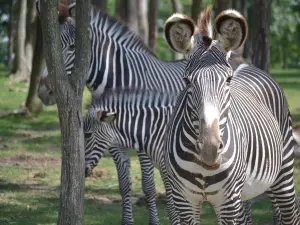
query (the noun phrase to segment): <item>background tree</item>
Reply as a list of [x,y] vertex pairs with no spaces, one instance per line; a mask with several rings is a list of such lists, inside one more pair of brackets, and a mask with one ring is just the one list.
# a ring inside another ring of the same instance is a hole
[[50,77],[54,85],[54,89],[59,115],[61,132],[62,158],[61,186],[60,193],[60,206],[58,224],[79,225],[83,225],[83,217],[84,211],[83,207],[84,199],[84,150],[83,133],[82,110],[82,101],[83,89],[86,77],[82,75],[87,75],[90,61],[90,42],[88,29],[90,22],[90,4],[89,0],[76,0],[76,40],[75,71],[69,76],[67,76],[64,66],[61,51],[60,39],[57,12],[57,1],[53,1],[41,0],[41,21],[42,27],[44,48],[47,49],[45,56]]
[[198,18],[198,17],[201,11],[201,6],[202,0],[192,0],[191,13],[191,17],[196,23]]
[[271,11],[271,0],[254,0],[253,3],[253,12],[252,10],[253,16],[253,32],[252,47],[254,53],[252,57],[252,63],[257,67],[269,73],[270,59],[270,43],[269,38]]
[[30,77],[30,83],[28,91],[28,93],[25,106],[26,106],[26,110],[30,113],[40,113],[43,109],[43,105],[41,101],[38,96],[37,92],[40,79],[43,71],[46,65],[45,66],[44,54],[42,38],[42,33],[40,21],[39,19],[36,19],[36,39],[34,51],[34,56],[32,62],[32,69]]
[[157,24],[158,6],[158,0],[150,0],[149,3],[149,11],[148,15],[149,27],[149,33],[148,44],[153,53],[156,53],[156,48],[157,30]]
[[26,20],[27,4],[27,0],[18,0],[16,3],[16,18],[17,16],[16,23],[16,38],[15,42],[14,47],[15,58],[14,65],[11,76],[15,77],[13,78],[27,76],[29,69],[27,66],[25,55],[25,48],[26,28]]
[[136,1],[138,0],[120,0],[119,3],[119,16],[122,21],[133,31],[137,34],[139,34],[139,27],[137,17],[137,12]]
[[215,0],[214,11],[215,9],[215,14],[217,15],[222,11],[227,9],[232,8],[232,0]]
[[148,5],[147,0],[136,0],[136,9],[138,9],[137,12],[138,29],[138,34],[144,42],[146,44],[148,44],[148,35],[149,29],[148,24],[147,9]]
[[96,8],[106,11],[107,4],[107,0],[91,0],[91,4],[95,6]]

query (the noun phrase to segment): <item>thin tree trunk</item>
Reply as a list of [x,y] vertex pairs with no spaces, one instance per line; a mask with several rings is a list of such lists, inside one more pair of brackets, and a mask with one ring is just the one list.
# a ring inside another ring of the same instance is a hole
[[[173,13],[182,13],[182,6],[180,2],[180,0],[174,0],[170,1],[172,2],[173,9]],[[182,59],[183,57],[183,55],[174,51],[172,51],[173,53],[173,59],[175,60]]]
[[119,19],[120,19],[120,6],[121,8],[120,4],[120,0],[115,0],[115,17]]
[[232,0],[216,0],[215,3],[215,11],[216,15],[217,15],[224,10],[232,8]]
[[60,195],[60,207],[58,221],[58,225],[82,225],[84,222],[84,183],[85,179],[84,172],[84,144],[83,133],[82,110],[82,98],[84,86],[88,72],[90,60],[90,42],[88,29],[90,21],[90,0],[76,0],[76,40],[75,71],[68,77],[65,71],[61,51],[58,21],[57,16],[57,1],[41,0],[41,17],[44,47],[47,49],[45,56],[50,77],[53,82],[60,121],[61,132],[62,156],[61,184]]
[[91,4],[95,6],[96,8],[101,10],[106,11],[107,5],[107,0],[91,0]]
[[191,12],[191,16],[194,21],[197,22],[198,18],[199,14],[200,16],[201,10],[201,6],[202,0],[194,0],[192,1]]
[[253,39],[252,46],[254,54],[252,58],[252,63],[257,67],[269,73],[270,57],[270,51],[269,32],[270,28],[271,8],[271,0],[255,0],[253,4],[253,18]]
[[12,69],[13,64],[13,60],[14,46],[16,35],[15,23],[16,17],[16,11],[14,1],[11,1],[10,6],[9,23],[9,32],[8,49],[8,61],[7,63],[9,68]]
[[34,54],[32,62],[32,69],[30,78],[30,82],[28,94],[25,106],[26,106],[27,110],[32,113],[38,113],[42,112],[43,108],[43,105],[37,94],[38,87],[43,70],[45,66],[44,54],[43,47],[41,26],[40,21],[36,18],[37,22],[36,23],[36,41],[34,50]]
[[138,30],[138,34],[142,40],[143,40],[146,45],[148,44],[148,37],[149,29],[148,25],[147,8],[147,0],[136,0],[136,8],[138,9],[137,12]]
[[28,77],[24,77],[23,79],[28,79],[32,69],[32,65],[33,53],[36,40],[36,27],[37,29],[36,23],[37,19],[36,21],[37,16],[36,9],[35,0],[27,0],[28,4],[26,5],[28,6],[26,22],[26,29],[25,48],[25,55],[27,63],[26,65],[27,67],[30,72],[28,75]]
[[119,16],[122,21],[133,31],[137,34],[139,34],[139,29],[137,17],[137,12],[136,1],[138,0],[120,0],[119,3]]
[[148,42],[149,48],[153,51],[151,52],[156,53],[156,48],[157,30],[157,26],[156,22],[158,13],[158,0],[150,0],[149,3],[149,11],[148,15],[149,27],[149,37]]
[[16,34],[15,53],[15,61],[11,76],[15,78],[22,77],[26,76],[29,72],[27,67],[25,66],[27,65],[25,55],[25,48],[26,28],[26,20],[27,4],[27,0],[18,0],[16,4],[17,10]]

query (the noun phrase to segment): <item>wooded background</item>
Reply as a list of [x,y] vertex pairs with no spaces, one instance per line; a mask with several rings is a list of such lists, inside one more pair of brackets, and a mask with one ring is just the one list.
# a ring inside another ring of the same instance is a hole
[[[300,0],[218,0],[214,1],[210,0],[123,0],[91,0],[92,4],[99,8],[120,19],[142,38],[149,47],[160,59],[167,60],[182,58],[183,56],[173,53],[166,43],[163,36],[163,25],[166,19],[174,12],[181,12],[190,16],[196,21],[200,11],[209,4],[214,3],[214,16],[224,9],[233,8],[241,12],[247,19],[249,26],[249,36],[247,41],[240,51],[247,60],[247,61],[268,72],[270,67],[275,68],[300,68],[300,45],[298,44],[300,40]],[[31,81],[26,102],[24,107],[22,113],[42,112],[42,105],[37,96],[37,88],[40,77],[45,64],[42,45],[41,28],[35,6],[35,0],[0,0],[0,62],[6,65],[11,71],[9,76],[15,81]]]

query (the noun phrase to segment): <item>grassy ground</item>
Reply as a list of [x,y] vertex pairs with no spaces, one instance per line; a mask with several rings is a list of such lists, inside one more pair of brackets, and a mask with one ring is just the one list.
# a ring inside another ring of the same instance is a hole
[[[26,117],[10,117],[0,120],[0,224],[32,225],[37,224],[55,224],[57,217],[59,198],[60,168],[60,134],[56,107],[45,107],[45,112],[38,116]],[[86,179],[85,210],[85,224],[90,225],[108,224],[113,225],[121,224],[121,207],[116,170],[113,162],[108,155],[100,163],[93,177]],[[284,89],[289,101],[293,117],[296,123],[300,124],[300,104],[298,100],[300,96],[300,71],[272,71],[273,75]],[[0,68],[0,113],[16,109],[25,101],[28,87],[24,84],[10,84],[3,75],[8,72]],[[260,201],[255,204],[253,214],[255,222],[261,224],[267,224],[271,219],[271,207],[268,201]],[[142,195],[139,163],[136,156],[132,156],[132,179],[134,199]],[[135,224],[147,224],[147,207],[134,204]],[[209,225],[216,224],[216,219],[212,208],[206,203],[200,224]],[[164,202],[159,202],[158,207],[162,225],[169,224],[166,214],[166,208]],[[298,193],[300,190],[300,159],[297,159],[295,176]],[[156,183],[158,192],[162,192],[164,188],[156,170]]]

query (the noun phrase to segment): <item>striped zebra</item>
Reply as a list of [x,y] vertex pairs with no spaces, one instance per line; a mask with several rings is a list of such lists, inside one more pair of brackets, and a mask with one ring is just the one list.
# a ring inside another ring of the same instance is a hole
[[231,51],[242,45],[247,36],[247,23],[244,17],[238,12],[234,10],[227,10],[222,12],[215,18],[213,31],[211,20],[211,7],[207,7],[199,16],[197,31],[192,19],[182,14],[175,14],[166,21],[165,28],[165,35],[169,44],[175,51],[188,53],[188,62],[184,74],[186,86],[179,96],[166,132],[164,169],[170,185],[167,190],[168,203],[175,206],[175,212],[179,214],[180,220],[179,224],[186,224],[195,225],[200,224],[200,212],[203,201],[208,201],[214,206],[219,224],[252,224],[242,207],[242,200],[248,200],[266,191],[277,213],[279,224],[290,225],[300,225],[300,213],[296,204],[294,182],[293,178],[294,148],[295,143],[292,132],[292,125],[287,100],[281,88],[268,74],[250,65],[242,64],[234,71],[230,64],[229,56]]
[[[170,62],[166,62],[158,59],[145,45],[140,38],[114,18],[103,12],[93,9],[91,17],[90,30],[91,43],[92,47],[90,67],[86,85],[92,94],[94,98],[101,96],[105,90],[121,87],[126,88],[126,87],[151,89],[170,92],[178,92],[183,90],[184,84],[182,77],[183,72],[186,65],[186,60],[178,60]],[[133,224],[131,200],[131,184],[129,175],[130,161],[128,150],[119,144],[117,146],[112,145],[109,149],[118,170],[120,190],[123,199],[122,216],[122,224]],[[74,15],[76,4],[66,5],[60,3],[59,8],[60,35],[62,44],[62,53],[67,74],[71,75],[74,66],[75,56],[75,20]],[[140,149],[138,155],[140,161],[142,173],[142,188],[147,200],[150,220],[150,224],[158,224],[158,219],[155,200],[154,168],[148,155]],[[56,103],[52,85],[47,69],[45,69],[39,85],[38,92],[39,97],[45,105],[52,105]],[[98,163],[102,156],[103,153],[93,155],[93,160]],[[86,167],[87,174],[91,173],[91,168]],[[37,0],[37,7],[39,14],[39,2]]]
[[[145,46],[139,38],[116,20],[103,12],[98,12],[92,15],[92,20],[90,25],[92,46],[92,53],[90,69],[87,81],[87,86],[94,96],[96,98],[102,94],[104,90],[119,87],[143,87],[150,89],[168,91],[179,91],[183,89],[182,75],[187,61],[181,60],[167,63],[156,58]],[[130,166],[130,160],[127,148],[122,147],[119,142],[118,146],[110,145],[109,151],[114,159],[119,175],[120,190],[123,201],[123,217],[122,222],[125,224],[131,224],[133,220],[131,204],[131,192],[129,172]],[[75,4],[68,6],[61,4],[59,8],[61,12],[59,16],[62,46],[63,57],[67,74],[70,75],[74,66],[75,52],[75,27],[74,18],[68,15],[75,9]],[[150,223],[156,224],[158,220],[155,202],[155,188],[154,181],[153,166],[147,154],[140,150],[137,153],[140,161],[142,172],[142,181],[143,190],[147,199],[150,216]],[[55,104],[55,98],[47,69],[45,70],[39,86],[39,96],[43,103],[47,105]],[[103,154],[106,149],[99,149],[96,142],[93,150],[98,150],[88,155],[92,158],[86,157],[86,175],[90,174],[93,167],[97,165]],[[38,1],[36,2],[39,10]],[[92,148],[89,145],[87,149]]]

